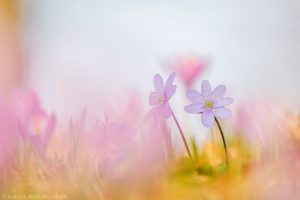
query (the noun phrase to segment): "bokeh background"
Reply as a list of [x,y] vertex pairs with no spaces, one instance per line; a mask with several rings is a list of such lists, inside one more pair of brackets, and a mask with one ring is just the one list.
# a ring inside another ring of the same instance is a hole
[[6,89],[16,85],[35,89],[40,94],[45,107],[54,108],[62,95],[66,93],[68,105],[84,104],[97,96],[105,97],[126,90],[134,89],[147,99],[148,92],[152,89],[152,75],[159,71],[166,77],[169,72],[162,67],[165,60],[177,55],[190,54],[199,55],[207,60],[209,65],[192,87],[199,88],[201,79],[209,79],[214,85],[226,84],[229,89],[229,94],[237,100],[262,98],[275,100],[282,103],[294,111],[300,111],[300,86],[299,82],[300,66],[300,0],[258,0],[244,1],[236,0],[224,1],[220,0],[150,1],[55,0],[1,0],[0,35],[0,76],[1,87]]
[[[144,1],[130,0],[126,1],[80,0],[0,0],[0,190],[27,192],[34,188],[38,191],[70,192],[70,199],[87,199],[115,196],[121,199],[142,195],[152,199],[165,194],[168,199],[177,198],[202,199],[206,196],[215,199],[243,199],[297,199],[300,189],[300,80],[300,0],[226,0]],[[230,165],[224,165],[224,153],[217,126],[210,129],[204,127],[201,122],[201,115],[190,115],[182,109],[189,103],[185,95],[186,90],[191,87],[199,90],[203,79],[209,80],[214,88],[221,83],[227,86],[226,96],[234,98],[234,103],[228,107],[233,113],[232,119],[219,120],[228,146]],[[196,166],[186,160],[184,145],[173,120],[160,121],[159,128],[149,123],[143,123],[144,114],[149,110],[148,97],[153,88],[153,75],[160,72],[165,80],[173,68],[177,73],[175,83],[179,88],[170,103],[189,145],[193,149]],[[191,86],[183,81],[182,74],[190,71],[198,76]],[[140,177],[146,175],[150,180],[140,181]],[[160,165],[167,174],[160,172]],[[179,65],[184,71],[176,70]],[[198,67],[198,73],[192,72]]]

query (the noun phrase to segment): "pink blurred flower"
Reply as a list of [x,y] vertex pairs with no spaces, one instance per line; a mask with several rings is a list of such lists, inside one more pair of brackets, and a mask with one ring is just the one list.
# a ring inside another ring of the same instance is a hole
[[135,141],[134,143],[133,139],[136,134],[136,130],[132,127],[127,124],[129,123],[124,122],[120,124],[118,124],[115,122],[111,122],[110,124],[109,122],[106,138],[107,142],[109,142],[115,145],[120,149],[127,149],[133,147],[131,146],[135,146]]
[[190,88],[193,83],[200,74],[202,74],[206,67],[206,65],[205,61],[201,58],[197,56],[189,55],[185,55],[187,56],[181,56],[174,59],[167,64],[171,69],[171,70],[175,72],[184,83],[187,88]]
[[157,124],[157,120],[162,116],[166,119],[170,117],[172,112],[169,103],[170,98],[173,96],[176,90],[176,86],[173,83],[175,77],[175,73],[172,73],[168,78],[165,84],[164,83],[162,77],[158,74],[157,73],[154,77],[154,85],[155,91],[150,93],[149,100],[149,105],[154,106],[145,116],[144,121],[146,121],[151,117],[153,117],[155,124]]
[[[143,112],[143,105],[140,98],[139,94],[136,93],[138,92],[131,91],[128,95],[128,92],[124,92],[119,95],[115,97],[114,97],[117,101],[104,104],[105,106],[103,109],[108,118],[113,119],[113,121],[119,121],[117,122],[125,121],[129,125],[133,127],[137,126],[141,121],[142,116]],[[119,99],[122,98],[122,103],[121,105]]]
[[287,132],[285,129],[285,121],[287,121],[284,114],[284,109],[272,99],[258,99],[256,100],[251,100],[245,101],[236,106],[235,115],[233,122],[234,129],[248,144],[252,146],[259,147],[261,152],[260,160],[266,162],[273,161],[277,158],[278,152],[283,150],[278,150],[285,146],[281,143],[290,144],[286,140]]
[[100,162],[99,164],[102,172],[107,173],[113,173],[114,169],[115,168],[129,160],[129,158],[133,156],[137,153],[138,147],[137,143],[133,140],[136,134],[136,130],[127,123],[125,122],[119,123],[107,121],[101,124],[98,122],[93,126],[90,132],[90,137],[92,144],[97,148],[98,154],[100,158]]
[[258,108],[259,104],[257,104],[254,102],[243,102],[243,104],[237,105],[236,110],[236,114],[233,121],[234,124],[233,124],[237,132],[248,140],[248,142],[254,143],[257,142],[263,143],[262,135],[261,134],[259,129],[263,126],[263,125],[260,120],[257,120],[257,116],[252,114],[257,112],[260,116],[262,112],[261,108]]
[[21,133],[22,131],[24,135],[25,133],[25,137],[29,138],[32,144],[37,148],[39,152],[43,154],[44,153],[52,135],[53,134],[56,122],[56,118],[55,118],[54,114],[52,114],[48,115],[47,113],[42,110],[38,111],[40,112],[33,113],[29,117],[24,125],[25,126],[21,126]]
[[54,114],[48,114],[40,107],[38,98],[36,94],[31,91],[27,92],[21,91],[23,92],[17,92],[13,97],[13,103],[14,113],[17,119],[18,129],[21,135],[24,139],[28,139],[37,149],[39,153],[44,154],[47,146],[52,135],[54,131],[56,120]]

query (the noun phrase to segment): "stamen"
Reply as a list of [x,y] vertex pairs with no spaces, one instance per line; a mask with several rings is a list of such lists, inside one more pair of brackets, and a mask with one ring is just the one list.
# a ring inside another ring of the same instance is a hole
[[212,106],[212,102],[210,100],[206,100],[205,104],[205,108],[208,109],[210,109]]
[[158,103],[160,104],[164,103],[165,99],[163,95],[159,95],[157,99]]

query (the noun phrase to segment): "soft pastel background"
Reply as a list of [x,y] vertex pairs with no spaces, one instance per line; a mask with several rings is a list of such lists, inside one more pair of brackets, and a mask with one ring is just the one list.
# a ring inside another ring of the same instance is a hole
[[[69,193],[71,199],[82,199],[86,197],[117,196],[111,199],[133,199],[127,189],[132,189],[133,194],[151,199],[167,199],[184,196],[188,199],[210,197],[205,199],[244,199],[294,199],[299,196],[300,178],[299,132],[300,128],[300,86],[298,78],[300,73],[300,4],[299,0],[200,1],[130,1],[62,0],[0,0],[0,134],[2,143],[0,153],[0,190],[22,192],[45,191]],[[178,72],[175,83],[179,88],[170,102],[197,159],[195,165],[186,159],[181,139],[173,120],[167,120],[157,130],[141,121],[148,108],[148,95],[153,89],[153,75],[158,72],[163,75],[164,81],[177,63],[185,63],[187,69],[193,66],[201,66],[197,80],[190,86],[199,90],[201,80],[208,79],[215,86],[223,83],[228,89],[226,95],[234,99],[234,104],[228,107],[233,111],[233,118],[221,122],[229,149],[230,166],[228,170],[224,164],[224,153],[216,127],[209,129],[203,127],[199,115],[189,115],[182,110],[188,103],[184,93],[189,86],[183,83]],[[135,181],[146,174],[147,178],[141,188],[136,188]],[[100,138],[108,133],[118,137]],[[135,142],[139,142],[141,148],[137,152]],[[157,179],[159,184],[152,183],[152,178]],[[110,119],[122,124],[109,123]],[[31,151],[31,147],[36,148],[39,152]],[[36,93],[25,89],[33,89]]]
[[[87,104],[95,104],[98,100],[115,96],[121,92],[135,90],[143,96],[146,104],[147,93],[152,89],[152,77],[154,73],[161,72],[166,76],[169,72],[163,69],[166,61],[181,55],[195,55],[205,59],[209,67],[202,73],[193,86],[199,89],[201,80],[209,79],[213,85],[226,84],[229,89],[229,93],[237,102],[246,99],[278,102],[294,112],[298,112],[300,107],[300,86],[299,82],[300,66],[300,2],[295,0],[262,0],[242,1],[238,0],[224,1],[217,0],[203,1],[131,1],[53,0],[49,1],[29,0],[1,0],[5,17],[0,18],[2,22],[0,38],[2,42],[0,49],[2,53],[0,64],[2,85],[22,85],[35,89],[39,93],[46,108],[72,114]],[[181,107],[187,102],[181,95],[186,91],[181,87],[181,94],[177,93],[176,101],[178,112],[182,112]]]
[[[24,74],[25,84],[34,87],[41,91],[52,91],[58,85],[63,84],[74,95],[80,95],[73,89],[79,87],[92,89],[96,92],[105,93],[109,86],[109,90],[133,86],[145,94],[152,86],[151,81],[148,77],[161,69],[160,65],[166,57],[186,53],[193,53],[202,55],[209,58],[212,68],[201,77],[209,79],[216,83],[224,83],[234,90],[234,94],[239,97],[274,95],[291,103],[295,103],[300,101],[298,78],[300,71],[300,36],[300,2],[295,0],[261,0],[245,1],[233,0],[224,2],[219,0],[207,1],[117,1],[53,0],[49,1],[29,0],[11,1],[3,0],[0,2],[15,2],[13,7],[19,8],[19,22],[23,62],[22,66],[30,69]],[[0,66],[6,65],[3,60]],[[44,98],[49,94],[43,94]]]

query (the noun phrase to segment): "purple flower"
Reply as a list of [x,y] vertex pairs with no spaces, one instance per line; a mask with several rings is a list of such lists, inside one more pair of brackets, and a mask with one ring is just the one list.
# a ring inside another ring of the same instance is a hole
[[146,115],[144,120],[147,121],[152,116],[154,120],[158,120],[162,115],[166,120],[170,117],[172,112],[168,101],[170,100],[170,99],[174,94],[176,90],[176,86],[173,83],[175,77],[175,73],[172,73],[168,78],[165,84],[164,83],[162,77],[158,74],[157,73],[154,77],[154,85],[155,91],[150,93],[149,100],[149,105],[154,106]]
[[231,98],[224,98],[226,92],[226,88],[223,84],[218,86],[212,91],[210,84],[207,80],[202,81],[201,89],[201,93],[195,90],[188,90],[187,95],[188,99],[193,103],[189,105],[188,105],[184,108],[186,112],[190,113],[201,114],[202,114],[202,121],[203,125],[209,128],[213,126],[214,122],[214,118],[217,117],[224,119],[231,118],[232,114],[230,110],[224,107],[233,103],[233,99]]

